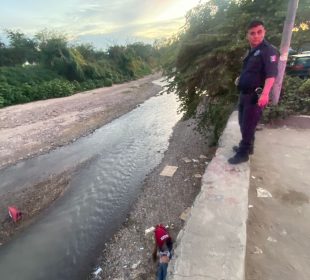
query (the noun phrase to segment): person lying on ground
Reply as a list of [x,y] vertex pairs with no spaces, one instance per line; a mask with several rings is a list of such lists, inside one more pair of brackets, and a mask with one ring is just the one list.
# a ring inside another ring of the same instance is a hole
[[168,264],[172,256],[172,254],[173,244],[172,239],[167,229],[162,224],[158,224],[155,228],[154,233],[155,243],[154,250],[152,256],[153,256],[153,260],[156,261],[157,260],[157,256],[159,256],[159,263],[157,273],[157,280],[165,280],[167,275],[167,272]]

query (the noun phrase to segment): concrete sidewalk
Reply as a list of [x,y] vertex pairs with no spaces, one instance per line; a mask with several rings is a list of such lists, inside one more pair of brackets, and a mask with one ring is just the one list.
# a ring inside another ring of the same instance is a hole
[[[310,213],[310,118],[306,117],[292,117],[273,128],[269,127],[257,132],[256,137],[255,152],[251,160],[251,173],[249,197],[249,204],[254,205],[249,210],[249,216],[247,230],[248,244],[247,242],[246,280],[274,279],[289,280],[310,280],[310,225],[309,221]],[[268,191],[272,196],[271,198],[257,198],[257,188],[262,188]]]
[[234,112],[231,116],[220,140],[216,154],[208,166],[202,180],[201,192],[197,197],[192,208],[190,217],[178,237],[175,252],[175,258],[170,262],[168,279],[172,279],[176,280],[185,279],[197,280],[204,279],[216,279],[220,280],[224,279],[239,280],[244,279],[244,264],[246,244],[246,224],[248,213],[248,196],[249,178],[250,170],[248,162],[235,166],[228,164],[227,159],[233,155],[232,146],[240,142],[240,132],[238,122],[237,112]]
[[[250,176],[250,162],[234,166],[228,164],[227,159],[233,154],[232,146],[239,142],[240,135],[236,111],[231,116],[220,140],[220,144],[215,156],[209,165],[203,177],[201,192],[197,197],[192,208],[190,217],[178,237],[175,252],[175,257],[169,266],[169,272],[168,279],[178,280],[185,279],[199,280],[204,279],[229,280],[275,280],[310,279],[309,269],[310,257],[310,224],[308,223],[310,211],[309,201],[310,193],[310,118],[291,118],[286,122],[291,127],[281,125],[276,128],[265,128],[257,133],[257,137],[254,154],[251,158],[251,178]],[[272,198],[257,198],[257,188],[263,188],[271,193]],[[248,209],[250,213],[247,229]],[[250,194],[250,201],[248,205],[248,194]],[[246,245],[247,239],[248,232],[248,245]]]

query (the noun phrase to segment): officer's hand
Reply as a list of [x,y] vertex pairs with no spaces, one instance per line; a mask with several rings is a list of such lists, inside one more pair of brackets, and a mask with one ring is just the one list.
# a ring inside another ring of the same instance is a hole
[[268,104],[269,100],[269,94],[265,94],[263,92],[258,101],[258,106],[262,108],[263,108]]

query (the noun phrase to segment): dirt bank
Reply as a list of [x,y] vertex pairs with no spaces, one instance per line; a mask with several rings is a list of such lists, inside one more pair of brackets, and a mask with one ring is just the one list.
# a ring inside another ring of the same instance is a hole
[[[97,89],[81,93],[68,97],[41,101],[0,109],[0,188],[1,186],[1,169],[16,163],[21,160],[41,154],[68,143],[82,136],[90,133],[97,128],[130,111],[144,101],[160,91],[161,87],[152,83],[152,81],[159,78],[159,73],[128,83],[107,88]],[[38,182],[34,185],[20,191],[7,193],[0,196],[0,245],[5,243],[17,232],[29,225],[40,212],[49,207],[51,203],[61,196],[66,189],[72,173],[74,169],[58,174],[53,174],[43,182]],[[24,213],[21,223],[15,224],[8,218],[7,205],[17,205]]]
[[[97,264],[104,270],[94,279],[155,279],[156,267],[152,260],[151,255],[154,246],[152,234],[145,236],[145,229],[157,224],[162,223],[170,226],[170,232],[175,239],[185,222],[179,217],[187,208],[191,206],[201,187],[201,176],[204,172],[207,164],[210,160],[214,152],[214,149],[210,149],[205,141],[205,138],[195,131],[195,124],[193,120],[181,121],[175,126],[173,134],[170,140],[170,144],[168,149],[161,164],[151,172],[144,183],[143,191],[139,197],[130,214],[125,225],[112,239],[105,247]],[[166,165],[178,166],[178,168],[173,177],[164,177],[159,175]],[[88,278],[92,278],[91,274]]]
[[64,98],[52,99],[8,107],[0,110],[0,169],[6,166],[11,165],[23,159],[44,153],[59,146],[64,145],[84,135],[88,134],[97,128],[130,111],[147,99],[160,91],[160,87],[151,83],[151,81],[159,78],[160,74],[154,74],[146,77],[142,79],[119,85],[115,85],[108,88],[101,88],[80,93]]

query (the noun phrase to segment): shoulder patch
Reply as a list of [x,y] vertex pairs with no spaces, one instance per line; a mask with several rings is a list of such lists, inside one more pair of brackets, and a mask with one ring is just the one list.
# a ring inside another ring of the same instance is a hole
[[271,57],[270,55],[270,62],[276,62],[277,60],[277,56],[276,55],[272,55]]

